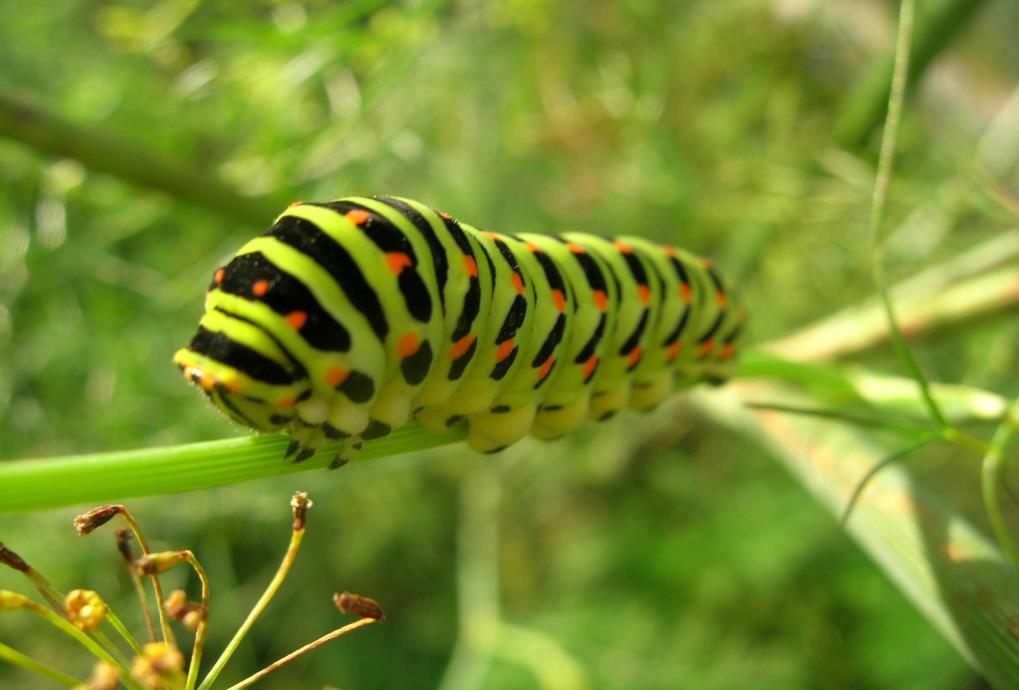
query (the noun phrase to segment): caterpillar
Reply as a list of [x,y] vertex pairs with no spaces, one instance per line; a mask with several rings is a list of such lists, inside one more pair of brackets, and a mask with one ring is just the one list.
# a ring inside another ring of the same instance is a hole
[[343,465],[367,440],[380,437],[414,419],[436,430],[464,423],[468,445],[479,452],[494,453],[527,436],[552,440],[575,429],[586,419],[606,420],[625,407],[652,409],[673,391],[701,381],[723,382],[731,373],[746,317],[712,264],[685,251],[637,237],[605,238],[591,234],[499,234],[478,229],[406,197],[376,196],[291,204],[264,234],[249,241],[225,265],[215,269],[196,336],[173,357],[186,378],[197,385],[221,412],[256,431],[285,431],[292,439],[285,456],[304,461],[330,441],[340,441],[333,467]]

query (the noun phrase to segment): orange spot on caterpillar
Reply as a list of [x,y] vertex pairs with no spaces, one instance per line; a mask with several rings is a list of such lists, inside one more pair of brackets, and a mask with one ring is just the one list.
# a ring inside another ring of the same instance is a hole
[[232,379],[229,381],[224,382],[224,385],[228,392],[236,394],[240,392],[242,388],[241,382],[237,379]]
[[537,245],[529,241],[528,240],[525,244],[528,250],[532,253],[541,253],[542,249]]
[[215,387],[216,381],[212,376],[202,374],[199,376],[198,381],[199,385],[206,391],[211,391]]
[[692,300],[692,292],[690,284],[686,283],[681,283],[679,286],[679,293],[682,299],[685,304],[689,304]]
[[402,336],[397,345],[397,354],[402,358],[410,357],[416,353],[420,346],[420,341],[416,333],[412,332],[408,332]]
[[287,408],[292,407],[295,403],[295,399],[290,396],[286,396],[288,397],[281,398],[276,401],[275,406],[281,408]]
[[439,216],[446,220],[453,220],[452,216],[450,214],[443,212],[438,212]]
[[387,264],[389,271],[395,275],[399,275],[407,267],[412,265],[410,256],[401,252],[390,252],[385,255]]
[[288,210],[295,207],[303,205],[305,203],[302,201],[295,201],[291,203],[287,206]]
[[476,339],[476,336],[472,334],[468,334],[456,341],[450,349],[450,358],[455,360],[463,356],[469,349]]
[[618,240],[613,243],[613,245],[616,249],[625,254],[632,253],[632,248],[627,244]]
[[705,357],[713,350],[714,346],[714,338],[710,338],[701,345],[699,350],[698,355],[701,359]]
[[370,219],[371,215],[368,211],[360,209],[349,210],[345,215],[346,219],[348,220],[356,226],[360,226],[366,223]]
[[592,355],[585,363],[583,369],[583,376],[585,380],[592,375],[600,360],[597,355]]
[[464,266],[467,273],[471,277],[478,277],[478,271],[477,264],[473,256],[464,255],[463,259],[464,261]]
[[556,310],[559,312],[563,312],[566,304],[566,300],[564,292],[560,290],[556,289],[552,291],[552,300]]
[[629,367],[635,367],[639,362],[641,358],[642,354],[642,348],[638,345],[629,355],[627,359]]
[[513,284],[514,291],[518,294],[523,294],[524,290],[523,278],[519,272],[513,272],[511,275],[511,280]]
[[648,285],[640,284],[637,288],[638,293],[638,297],[641,303],[645,305],[648,305],[650,301],[650,291]]
[[662,245],[661,250],[666,256],[673,257],[677,257],[677,251],[673,247],[666,245]]
[[514,339],[509,339],[500,344],[496,352],[496,361],[500,362],[508,358],[516,346]]
[[290,313],[285,317],[289,325],[296,330],[300,330],[304,326],[307,321],[307,313],[299,310]]
[[730,343],[723,346],[719,352],[718,357],[722,360],[726,360],[731,358],[735,355],[735,350],[734,346]]
[[221,284],[225,276],[225,268],[219,268],[214,274],[214,281],[217,285]]
[[331,367],[326,373],[324,379],[326,384],[331,387],[335,388],[343,383],[349,375],[349,373],[346,369],[339,367]]
[[538,381],[542,381],[549,375],[556,360],[556,357],[551,356],[541,364],[538,370]]
[[675,340],[669,347],[666,353],[666,362],[672,362],[678,356],[681,350],[682,344],[682,340]]
[[251,289],[252,293],[255,297],[262,297],[269,291],[269,281],[264,279],[253,282]]
[[715,300],[717,305],[719,309],[724,309],[727,304],[727,295],[723,292],[716,292],[715,296]]
[[488,238],[492,240],[499,240],[501,239],[499,235],[497,233],[489,231],[483,231],[483,234]]
[[608,305],[607,295],[605,291],[597,290],[594,293],[594,299],[595,305],[599,312],[606,312]]
[[572,253],[577,254],[584,254],[586,251],[582,246],[576,243],[572,242],[568,242],[566,245],[567,249]]

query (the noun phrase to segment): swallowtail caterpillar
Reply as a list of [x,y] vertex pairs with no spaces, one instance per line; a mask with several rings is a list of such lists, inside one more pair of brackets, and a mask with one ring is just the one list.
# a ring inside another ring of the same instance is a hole
[[685,251],[636,237],[605,238],[585,233],[511,235],[482,231],[411,199],[381,196],[345,198],[327,203],[293,203],[266,233],[248,242],[214,274],[197,334],[173,359],[188,379],[196,384],[223,413],[254,430],[287,433],[292,439],[287,455],[303,461],[328,442],[341,440],[334,466],[342,465],[367,440],[383,436],[414,418],[434,429],[465,423],[468,445],[479,452],[496,452],[529,435],[550,440],[574,430],[586,419],[606,420],[627,405],[638,410],[652,409],[673,391],[704,380],[719,382],[730,376],[746,317],[712,264]]

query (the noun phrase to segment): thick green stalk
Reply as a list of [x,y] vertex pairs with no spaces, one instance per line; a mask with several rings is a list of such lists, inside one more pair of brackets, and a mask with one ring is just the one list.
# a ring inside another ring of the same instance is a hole
[[[280,435],[246,437],[186,445],[56,458],[0,462],[0,512],[19,512],[85,503],[91,503],[203,489],[311,469],[324,468],[333,457],[328,448],[301,464],[293,464],[282,459],[289,439]],[[436,433],[415,424],[396,430],[387,437],[367,443],[355,460],[366,460],[439,446],[463,440],[463,432],[457,429]]]

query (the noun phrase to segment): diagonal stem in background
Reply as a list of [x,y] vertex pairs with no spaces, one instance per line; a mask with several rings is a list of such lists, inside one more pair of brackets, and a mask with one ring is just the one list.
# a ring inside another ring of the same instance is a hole
[[871,255],[870,259],[873,277],[886,316],[892,343],[900,361],[911,377],[916,380],[931,417],[942,429],[948,425],[939,407],[930,392],[927,381],[917,361],[907,345],[897,322],[895,313],[889,294],[883,266],[884,257],[882,231],[889,187],[894,166],[898,130],[901,122],[904,96],[907,84],[915,5],[914,0],[902,0],[895,52],[894,70],[889,96],[886,122],[882,140],[877,173],[874,184],[869,227]]
[[27,145],[44,154],[75,159],[94,171],[111,174],[127,182],[167,194],[176,199],[184,200],[234,219],[261,227],[284,207],[286,203],[243,196],[230,187],[200,170],[190,168],[165,159],[105,132],[75,124],[0,88],[0,134]]

